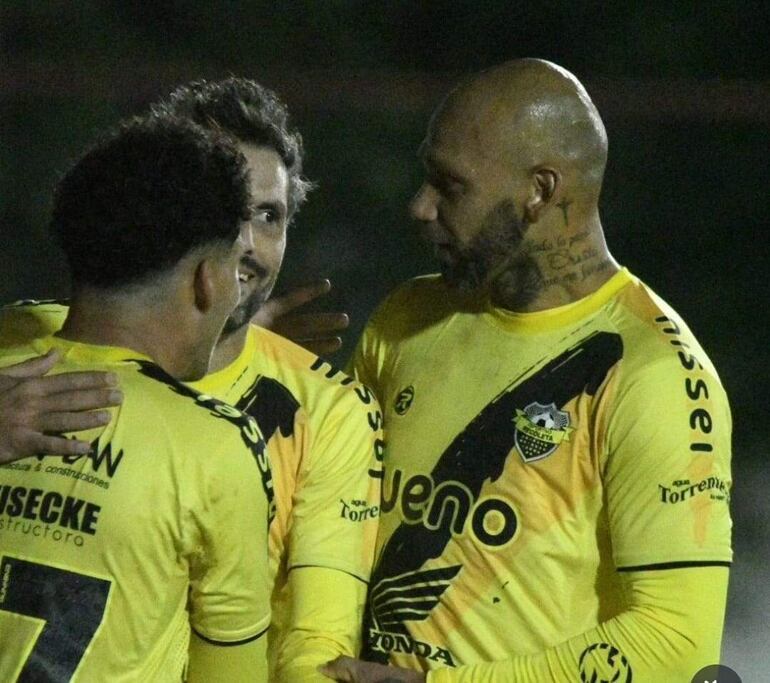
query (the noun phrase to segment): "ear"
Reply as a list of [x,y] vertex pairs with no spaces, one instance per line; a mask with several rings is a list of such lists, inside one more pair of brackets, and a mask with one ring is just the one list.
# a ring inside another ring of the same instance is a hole
[[541,167],[534,170],[532,177],[529,191],[529,195],[525,202],[523,207],[524,217],[527,222],[531,224],[536,222],[539,218],[542,212],[552,201],[561,183],[561,175],[558,170],[551,167]]
[[204,313],[208,312],[211,308],[213,304],[215,287],[214,282],[214,274],[211,265],[208,260],[204,259],[197,264],[194,271],[193,280],[193,285],[194,303],[199,312]]

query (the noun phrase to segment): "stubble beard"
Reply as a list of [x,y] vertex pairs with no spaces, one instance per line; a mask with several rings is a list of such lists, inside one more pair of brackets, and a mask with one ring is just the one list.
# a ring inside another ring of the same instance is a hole
[[221,334],[222,338],[227,337],[236,332],[248,324],[269,297],[269,293],[262,290],[254,290],[246,300],[238,304],[226,321]]
[[489,212],[485,218],[481,229],[467,247],[456,250],[451,263],[441,261],[442,277],[449,286],[464,293],[489,291],[494,302],[502,302],[505,307],[514,310],[524,307],[536,298],[542,287],[542,276],[536,262],[523,247],[525,234],[529,224],[518,216],[513,201],[507,200],[500,203]]

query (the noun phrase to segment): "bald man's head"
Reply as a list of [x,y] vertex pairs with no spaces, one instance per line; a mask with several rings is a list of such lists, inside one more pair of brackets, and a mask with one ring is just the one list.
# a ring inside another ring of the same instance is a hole
[[607,138],[604,126],[597,110],[585,89],[573,74],[555,64],[539,59],[522,59],[505,63],[475,75],[452,91],[434,114],[432,130],[449,128],[465,134],[465,144],[476,145],[478,154],[512,163],[517,169],[528,170],[541,165],[553,166],[564,176],[563,181],[594,200],[598,199],[607,157]]
[[[528,59],[509,62],[473,76],[449,94],[434,113],[419,153],[425,168],[425,180],[410,206],[425,238],[433,245],[447,282],[474,289],[507,280],[516,306],[532,301],[542,289],[560,281],[561,274],[549,275],[549,268],[558,270],[600,257],[606,249],[598,216],[598,202],[607,155],[606,133],[599,114],[579,80],[561,67],[541,60]],[[577,253],[545,253],[572,244]]]

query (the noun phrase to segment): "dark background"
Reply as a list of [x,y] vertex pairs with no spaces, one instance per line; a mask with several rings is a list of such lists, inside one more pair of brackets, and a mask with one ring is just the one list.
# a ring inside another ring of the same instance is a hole
[[334,358],[342,364],[372,308],[397,282],[434,268],[407,221],[406,204],[420,182],[415,153],[433,106],[460,76],[511,58],[531,55],[550,59],[573,71],[587,86],[605,119],[611,144],[602,205],[603,220],[614,255],[681,312],[713,359],[731,398],[734,420],[734,563],[723,658],[749,682],[770,677],[768,645],[770,470],[767,464],[768,299],[765,288],[770,108],[769,3],[715,2],[536,2],[460,0],[445,2],[324,0],[271,3],[247,0],[225,2],[5,1],[0,8],[0,302],[67,295],[67,276],[61,257],[46,236],[51,189],[57,177],[97,131],[140,109],[181,82],[200,77],[249,76],[277,90],[287,102],[308,146],[306,174],[320,185],[291,228],[289,248],[279,290],[328,275],[336,287],[322,307],[350,311],[353,321],[344,350]]

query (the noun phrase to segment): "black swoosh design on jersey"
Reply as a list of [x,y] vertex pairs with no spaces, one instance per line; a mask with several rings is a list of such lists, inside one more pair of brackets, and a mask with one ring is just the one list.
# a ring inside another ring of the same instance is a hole
[[[508,456],[514,447],[515,425],[512,419],[517,408],[522,409],[534,401],[546,404],[552,402],[560,409],[573,398],[584,392],[593,396],[609,371],[622,357],[623,349],[621,336],[608,332],[597,332],[585,338],[549,362],[527,379],[517,378],[482,410],[453,441],[438,459],[431,474],[435,487],[446,481],[460,481],[477,498],[485,481],[496,481],[502,473]],[[404,623],[409,617],[397,622],[390,613],[381,613],[384,604],[378,601],[382,585],[396,577],[421,575],[420,568],[429,560],[440,556],[451,538],[451,525],[445,524],[434,530],[422,524],[401,523],[383,549],[371,580],[364,625],[364,648],[362,656],[371,661],[387,662],[387,655],[369,648],[367,635],[372,627],[388,624],[390,632],[407,633]]]
[[242,396],[235,405],[239,410],[247,413],[255,418],[265,439],[268,443],[278,429],[283,437],[290,437],[294,432],[294,424],[295,416],[300,405],[288,388],[275,379],[266,377],[260,376]]
[[265,455],[266,445],[263,435],[258,437],[254,428],[255,420],[249,415],[222,401],[197,391],[177,380],[155,363],[141,359],[130,359],[138,365],[138,371],[144,375],[169,386],[175,393],[192,399],[197,406],[208,410],[212,417],[223,419],[239,428],[239,432],[244,443],[249,449],[259,469],[263,487],[268,503],[268,526],[272,521],[275,515],[274,491],[271,472],[268,466],[260,467],[260,462],[268,462]]
[[405,620],[418,621],[426,619],[428,615],[462,567],[456,565],[442,568],[407,573],[403,575],[382,579],[372,590],[369,598],[377,617],[377,623],[383,630],[391,630],[400,626]]

